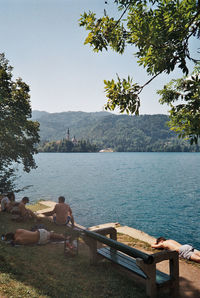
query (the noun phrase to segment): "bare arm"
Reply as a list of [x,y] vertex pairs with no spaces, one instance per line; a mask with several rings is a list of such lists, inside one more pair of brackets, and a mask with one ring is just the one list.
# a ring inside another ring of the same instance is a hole
[[71,222],[74,227],[74,219],[71,208],[70,207],[69,205],[69,214],[71,218]]
[[72,211],[69,205],[69,209],[68,214],[70,216],[74,216],[72,215]]
[[48,216],[50,216],[56,213],[55,208],[54,206],[54,209],[52,211],[44,212],[43,215]]
[[155,244],[157,243],[153,244],[150,246],[153,248],[164,248],[163,243]]
[[19,204],[20,215],[23,217],[26,215],[26,209],[24,204],[22,203]]

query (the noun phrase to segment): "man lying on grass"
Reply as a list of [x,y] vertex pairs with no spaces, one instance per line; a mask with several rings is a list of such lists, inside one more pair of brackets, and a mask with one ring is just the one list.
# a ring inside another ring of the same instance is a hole
[[156,239],[156,243],[152,245],[151,244],[152,248],[162,249],[169,250],[174,250],[178,252],[179,253],[179,257],[182,258],[199,263],[200,263],[200,251],[199,251],[195,249],[190,245],[187,244],[183,245],[174,240],[168,239],[170,240],[166,240],[164,237],[160,237]]
[[29,244],[38,244],[43,245],[41,244],[46,244],[52,240],[64,240],[65,238],[63,234],[59,234],[52,232],[50,232],[44,229],[39,229],[35,231],[31,231],[23,229],[18,229],[14,232],[16,233],[8,233],[4,235],[2,235],[2,240],[8,241],[12,241],[13,244],[20,244],[24,245]]

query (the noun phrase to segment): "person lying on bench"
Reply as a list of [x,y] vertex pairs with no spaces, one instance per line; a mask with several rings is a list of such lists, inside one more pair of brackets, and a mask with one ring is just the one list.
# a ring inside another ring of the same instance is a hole
[[200,251],[199,251],[195,249],[190,245],[187,244],[183,245],[174,240],[168,239],[170,240],[166,240],[164,237],[160,237],[156,239],[156,243],[150,246],[153,248],[169,250],[174,250],[178,252],[179,253],[179,257],[199,263],[200,263]]
[[65,238],[63,234],[59,234],[52,232],[50,232],[44,229],[39,229],[35,231],[31,231],[23,229],[18,229],[14,232],[16,233],[8,233],[4,235],[2,235],[2,240],[8,241],[12,241],[13,244],[20,244],[24,245],[31,244],[38,244],[43,245],[41,244],[46,244],[52,240],[62,240],[62,242]]
[[61,196],[58,198],[58,202],[55,206],[53,210],[48,212],[44,212],[43,215],[49,216],[53,215],[53,219],[55,223],[60,224],[68,224],[70,220],[72,224],[73,227],[74,225],[74,219],[72,213],[72,211],[69,205],[65,203],[65,197]]

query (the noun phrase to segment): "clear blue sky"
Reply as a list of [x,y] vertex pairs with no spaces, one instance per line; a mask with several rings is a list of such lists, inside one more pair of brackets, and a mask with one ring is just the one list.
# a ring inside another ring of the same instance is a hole
[[[93,112],[102,110],[106,100],[103,81],[105,79],[116,79],[116,73],[125,78],[129,75],[133,77],[135,81],[142,84],[148,79],[143,68],[137,66],[136,60],[133,55],[135,48],[128,48],[124,55],[120,55],[111,51],[100,53],[93,53],[92,48],[88,45],[83,44],[87,33],[84,28],[79,27],[78,22],[81,13],[86,12],[90,10],[102,15],[105,8],[110,15],[113,11],[113,1],[109,0],[106,6],[104,0],[0,0],[0,34],[1,38],[0,51],[5,53],[6,57],[14,68],[14,73],[15,77],[20,77],[31,87],[31,101],[32,109],[43,110],[50,112],[77,111]],[[173,77],[162,75],[149,86],[144,91],[141,96],[141,105],[140,114],[146,114],[167,113],[168,108],[159,104],[156,89],[162,88],[163,84]],[[175,76],[182,76],[180,72],[176,71]]]

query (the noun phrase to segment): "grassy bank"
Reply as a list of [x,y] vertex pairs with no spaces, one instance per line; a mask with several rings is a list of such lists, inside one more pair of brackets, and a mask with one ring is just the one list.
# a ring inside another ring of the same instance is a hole
[[[79,255],[75,257],[65,257],[63,251],[63,244],[58,244],[52,243],[42,246],[35,245],[23,246],[12,246],[0,240],[0,297],[60,297],[77,297],[81,298],[88,297],[136,297],[134,298],[146,297],[144,288],[138,287],[133,281],[123,274],[109,262],[105,261],[93,267],[89,263],[89,252],[87,247],[82,241],[80,244]],[[12,221],[9,214],[0,212],[0,233],[13,232],[18,228],[22,228],[29,229],[36,224],[34,221],[20,223]],[[123,242],[129,245],[149,249],[149,246],[144,243],[127,236],[119,234],[119,241]],[[57,226],[45,219],[41,219],[40,224],[43,223],[48,230],[54,230],[55,232],[64,233],[66,228],[65,227]],[[42,207],[40,202],[39,205],[31,206],[32,211]]]

